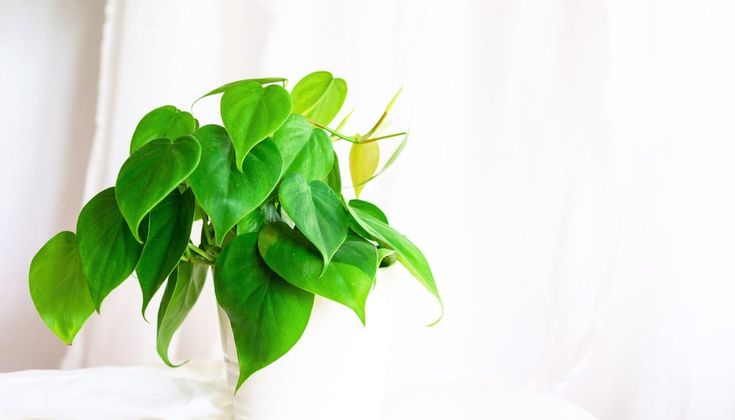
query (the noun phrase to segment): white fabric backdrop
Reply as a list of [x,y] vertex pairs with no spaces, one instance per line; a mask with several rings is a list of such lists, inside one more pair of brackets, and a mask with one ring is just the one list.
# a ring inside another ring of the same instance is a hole
[[[447,305],[446,319],[435,328],[423,327],[434,315],[433,301],[405,274],[392,275],[391,387],[398,391],[415,383],[506,382],[549,388],[605,419],[731,419],[735,414],[735,308],[732,304],[735,248],[734,139],[735,55],[731,46],[735,6],[726,1],[590,0],[520,1],[221,1],[109,1],[103,20],[99,2],[58,1],[2,3],[3,91],[10,93],[2,106],[10,148],[1,169],[12,198],[1,208],[11,238],[2,245],[10,267],[0,310],[3,370],[60,365],[63,350],[43,328],[27,297],[26,269],[33,253],[54,231],[72,227],[82,199],[83,167],[88,160],[84,198],[113,183],[137,119],[150,108],[169,103],[186,108],[193,98],[222,82],[250,76],[283,75],[293,79],[321,67],[346,78],[350,86],[347,108],[358,105],[352,130],[364,129],[400,84],[406,87],[393,122],[397,128],[410,123],[412,138],[400,161],[364,193],[387,210],[393,223],[421,245],[431,262]],[[132,280],[113,293],[66,356],[64,366],[159,363],[154,350],[155,327],[140,320],[138,288]],[[216,318],[211,290],[204,295],[177,340],[175,357],[218,357]],[[216,104],[211,100],[195,110],[204,122],[216,119]]]
[[0,109],[4,126],[2,163],[0,173],[4,190],[0,213],[7,237],[0,246],[4,258],[5,272],[0,302],[0,371],[29,367],[50,368],[58,366],[66,346],[49,334],[35,311],[29,295],[27,277],[30,260],[40,246],[55,233],[64,229],[73,230],[83,197],[84,182],[90,147],[95,130],[94,115],[96,107],[100,36],[104,19],[104,3],[94,0],[73,2],[59,1],[0,2],[0,50],[3,58],[0,67],[0,89],[3,93]]

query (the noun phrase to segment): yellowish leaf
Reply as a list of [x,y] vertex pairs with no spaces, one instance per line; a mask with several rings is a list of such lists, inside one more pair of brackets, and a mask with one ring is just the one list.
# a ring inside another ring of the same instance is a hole
[[368,143],[358,143],[352,144],[349,161],[351,177],[355,192],[356,197],[360,197],[359,196],[366,183],[374,174],[378,166],[380,159],[380,151],[378,142],[372,142]]

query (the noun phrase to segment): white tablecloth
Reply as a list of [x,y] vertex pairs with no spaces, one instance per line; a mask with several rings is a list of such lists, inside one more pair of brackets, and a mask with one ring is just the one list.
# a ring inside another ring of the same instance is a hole
[[[231,417],[232,389],[224,382],[224,364],[215,362],[192,362],[178,369],[147,367],[106,367],[65,371],[53,370],[31,370],[0,374],[0,419],[199,419],[227,419]],[[595,420],[592,416],[572,404],[544,392],[506,386],[459,383],[412,386],[400,395],[388,397],[385,420],[436,419],[551,420]]]

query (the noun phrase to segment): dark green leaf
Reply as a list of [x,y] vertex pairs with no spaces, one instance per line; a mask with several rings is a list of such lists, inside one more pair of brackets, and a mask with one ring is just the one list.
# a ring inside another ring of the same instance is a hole
[[195,200],[192,191],[188,189],[183,193],[175,190],[156,206],[149,215],[149,225],[145,243],[136,270],[143,297],[143,316],[150,300],[168,276],[174,269],[187,248],[192,226],[195,206]]
[[197,204],[195,206],[194,218],[195,222],[197,220],[202,220],[204,216],[204,212],[202,208]]
[[341,194],[342,183],[341,182],[341,176],[338,158],[335,151],[334,155],[333,164],[332,168],[327,176],[325,181],[338,195]]
[[265,88],[255,81],[249,81],[230,88],[225,92],[221,100],[221,115],[223,123],[231,137],[235,152],[237,170],[242,170],[245,157],[257,144],[275,132],[283,123],[291,112],[291,100],[287,91],[278,85],[271,85]]
[[209,215],[214,226],[216,242],[220,245],[228,231],[244,217],[261,205],[273,190],[278,182],[281,174],[282,164],[280,153],[274,142],[268,139],[257,144],[246,157],[242,172],[238,171],[235,164],[232,144],[225,128],[215,125],[206,125],[193,134],[202,146],[202,157],[196,170],[191,174],[189,181],[200,204]]
[[240,220],[237,224],[237,235],[240,235],[248,233],[259,232],[262,227],[266,224],[266,218],[264,212],[259,208],[254,210]]
[[142,245],[137,242],[128,228],[118,207],[115,188],[111,187],[99,193],[87,203],[81,211],[77,223],[77,238],[81,263],[95,308],[99,311],[102,302],[107,295],[124,281],[131,274],[138,262],[141,253]]
[[442,316],[443,314],[443,304],[430,268],[428,263],[420,249],[407,238],[382,221],[375,217],[369,212],[351,204],[347,208],[354,219],[361,227],[382,245],[396,251],[398,261],[423,285],[436,297],[442,307]]
[[196,121],[190,113],[181,111],[172,105],[167,105],[155,109],[144,116],[138,124],[132,137],[130,149],[131,154],[144,145],[155,139],[165,138],[174,139],[193,133],[196,129]]
[[331,258],[346,238],[349,225],[349,221],[339,196],[325,183],[317,180],[308,183],[299,173],[284,179],[279,189],[279,197],[281,205],[291,219],[299,229],[316,247],[322,255],[325,269]]
[[380,261],[379,267],[381,268],[388,267],[394,264],[397,260],[397,255],[395,250],[390,249],[380,247],[382,248],[378,248],[378,257]]
[[288,80],[284,78],[257,78],[255,79],[247,79],[231,82],[214,89],[198,98],[192,105],[192,107],[200,100],[206,97],[225,92],[231,88],[242,85],[246,83],[252,82],[256,82],[262,85],[265,85],[275,83],[284,83]]
[[363,324],[365,323],[365,303],[376,275],[378,260],[378,256],[375,246],[359,238],[349,238],[344,241],[321,276],[323,261],[317,249],[299,232],[290,228],[284,223],[267,224],[260,232],[258,243],[260,254],[272,270],[292,284],[300,288],[333,300],[346,306],[355,312]]
[[228,315],[233,332],[239,362],[240,372],[237,388],[252,374],[273,362],[290,350],[301,336],[308,322],[313,304],[314,295],[291,285],[269,269],[258,253],[257,246],[258,233],[248,233],[236,237],[223,251],[219,256],[214,273],[214,285],[218,304]]
[[30,264],[29,283],[31,297],[36,308],[47,327],[65,343],[70,344],[87,319],[95,309],[84,276],[79,255],[76,236],[71,232],[65,231],[53,236],[37,253]]
[[147,144],[130,156],[123,165],[118,175],[116,183],[116,195],[119,207],[133,234],[140,243],[139,224],[147,214],[193,172],[200,160],[201,148],[197,140],[190,136],[183,136],[174,141],[167,139],[158,139]]
[[318,71],[310,74],[301,79],[292,90],[291,94],[293,101],[293,112],[303,115],[312,120],[318,123],[326,126],[333,120],[341,108],[345,100],[347,92],[347,86],[345,81],[340,78],[334,78],[331,73],[324,71]]
[[284,166],[283,176],[299,173],[309,181],[317,179],[324,179],[333,167],[334,155],[331,141],[324,131],[318,128],[314,128],[303,116],[292,114],[273,136],[273,140],[278,147],[283,158]]
[[156,343],[157,351],[162,360],[169,366],[176,367],[168,358],[168,349],[173,335],[183,322],[200,295],[206,277],[208,266],[201,264],[192,264],[185,262],[181,262],[169,277],[159,309],[157,325],[157,338]]

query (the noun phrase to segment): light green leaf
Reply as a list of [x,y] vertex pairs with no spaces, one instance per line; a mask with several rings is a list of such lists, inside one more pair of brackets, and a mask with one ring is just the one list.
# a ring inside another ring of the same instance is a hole
[[192,105],[192,107],[200,100],[206,97],[214,95],[225,92],[231,88],[245,84],[251,82],[256,82],[262,85],[266,85],[274,83],[284,83],[288,80],[284,78],[279,78],[265,78],[247,79],[231,82],[223,85],[217,88],[212,90],[198,98]]
[[[372,203],[362,200],[352,199],[349,204],[354,208],[356,208],[366,212],[374,218],[381,221],[386,224],[389,224],[386,216],[382,210]],[[374,241],[377,240],[358,224],[354,218],[350,218],[350,228],[364,238],[370,240]]]
[[279,197],[281,205],[291,219],[299,229],[316,247],[323,256],[323,268],[325,269],[333,255],[346,238],[349,225],[349,221],[339,196],[325,183],[317,180],[308,182],[299,174],[295,174],[283,180],[279,189]]
[[99,311],[102,302],[107,295],[130,276],[138,262],[143,246],[137,242],[128,228],[118,207],[115,188],[111,187],[99,193],[87,203],[81,211],[77,221],[77,239],[82,267],[95,308]]
[[71,344],[74,338],[85,322],[95,309],[84,276],[79,255],[76,236],[73,232],[64,231],[54,236],[37,252],[30,265],[29,284],[31,297],[37,311],[48,328],[66,344]]
[[363,144],[357,143],[352,144],[349,158],[351,178],[353,183],[356,197],[359,197],[364,185],[371,177],[375,172],[378,166],[380,159],[380,149],[377,141]]
[[293,100],[293,112],[304,116],[318,123],[326,126],[333,120],[341,108],[345,100],[347,92],[347,86],[345,81],[340,78],[334,78],[330,72],[322,71],[317,71],[306,76],[298,82],[291,92],[291,96]]
[[269,138],[254,147],[246,157],[242,172],[237,171],[232,144],[225,128],[215,125],[206,125],[193,134],[202,146],[202,155],[199,165],[189,178],[190,184],[200,204],[210,217],[214,226],[216,243],[220,245],[228,231],[249,213],[258,208],[274,189],[280,179],[282,164],[280,153],[276,145]]
[[183,136],[174,141],[167,139],[160,139],[152,141],[138,150],[126,160],[119,172],[116,183],[116,196],[120,210],[128,224],[136,240],[141,241],[139,229],[140,222],[154,207],[170,193],[194,171],[200,160],[201,148],[197,140],[190,136]]
[[131,154],[147,143],[156,139],[164,138],[175,139],[192,133],[196,130],[197,122],[190,113],[178,110],[175,106],[167,105],[155,109],[144,116],[138,124],[132,137],[130,149]]
[[346,239],[335,254],[322,276],[322,259],[318,251],[299,231],[290,229],[285,223],[267,224],[260,232],[258,243],[260,254],[272,270],[295,286],[343,304],[355,312],[363,324],[365,323],[365,303],[375,278],[378,264],[378,255],[375,246],[361,239],[353,237]]
[[183,193],[175,190],[156,206],[149,215],[147,237],[136,270],[143,297],[142,313],[145,319],[145,311],[150,301],[153,296],[176,266],[187,247],[194,217],[195,201],[192,191],[188,189]]
[[273,139],[280,151],[283,158],[284,166],[283,176],[285,177],[291,174],[299,173],[309,181],[317,179],[324,179],[333,167],[334,155],[331,141],[324,131],[318,128],[314,128],[303,116],[292,114],[274,134]]
[[387,217],[383,211],[379,207],[372,203],[364,200],[356,199],[352,199],[349,203],[350,206],[356,209],[358,209],[368,214],[372,217],[386,224],[389,224]]
[[167,365],[172,367],[181,366],[172,364],[168,356],[168,349],[173,336],[184,320],[196,302],[202,290],[206,277],[208,266],[201,264],[193,264],[185,262],[180,262],[176,269],[170,274],[161,302],[158,313],[156,346],[158,354]]
[[228,89],[221,98],[221,116],[224,125],[231,137],[234,146],[236,167],[242,172],[244,157],[260,142],[275,132],[283,123],[291,112],[291,99],[287,91],[278,85],[271,85],[265,88],[255,81],[248,81]]
[[267,366],[289,351],[301,336],[308,322],[313,304],[314,295],[291,285],[269,269],[258,253],[257,246],[258,233],[248,233],[236,237],[223,251],[218,258],[214,273],[214,283],[217,302],[228,315],[232,328],[237,351],[240,373],[236,390],[255,372]]
[[397,147],[386,161],[382,168],[376,173],[371,176],[358,184],[354,184],[353,187],[363,186],[374,179],[381,175],[385,171],[393,164],[400,155],[407,144],[408,138],[408,134],[405,134],[402,140]]
[[[372,216],[370,212],[364,210],[351,204],[346,207],[354,219],[361,227],[382,245],[396,251],[398,261],[428,290],[437,298],[441,307],[442,316],[443,314],[443,304],[432,273],[429,265],[419,248],[406,237],[392,228],[384,222]],[[441,315],[436,322],[441,319]]]

